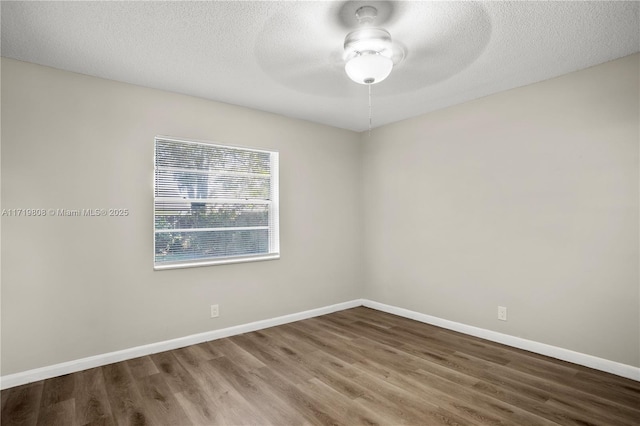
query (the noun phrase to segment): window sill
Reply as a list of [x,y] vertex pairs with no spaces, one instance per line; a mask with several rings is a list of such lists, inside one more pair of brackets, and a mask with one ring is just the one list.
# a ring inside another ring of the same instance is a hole
[[280,253],[270,253],[270,254],[251,256],[234,257],[218,259],[210,259],[199,261],[180,262],[163,264],[154,264],[154,270],[162,270],[173,269],[188,268],[206,266],[210,266],[230,264],[261,261],[276,260],[280,258]]

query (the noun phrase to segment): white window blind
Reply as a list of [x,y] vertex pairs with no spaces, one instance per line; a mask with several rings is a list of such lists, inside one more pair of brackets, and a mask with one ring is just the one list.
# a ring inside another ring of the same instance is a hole
[[273,152],[157,137],[155,141],[154,230],[154,269],[161,269],[258,260],[274,259],[279,257],[278,200],[278,152]]

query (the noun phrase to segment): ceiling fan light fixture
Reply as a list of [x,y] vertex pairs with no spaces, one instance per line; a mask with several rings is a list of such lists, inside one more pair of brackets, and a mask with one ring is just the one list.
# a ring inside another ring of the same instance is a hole
[[379,83],[389,76],[393,67],[393,62],[391,58],[382,55],[376,52],[365,52],[354,56],[348,60],[345,66],[345,70],[350,79],[357,83],[369,85]]
[[392,58],[392,42],[390,34],[386,30],[379,28],[366,27],[351,32],[346,36],[344,44],[346,65],[345,70],[350,79],[357,83],[369,85],[379,83],[388,77],[392,70],[394,64]]

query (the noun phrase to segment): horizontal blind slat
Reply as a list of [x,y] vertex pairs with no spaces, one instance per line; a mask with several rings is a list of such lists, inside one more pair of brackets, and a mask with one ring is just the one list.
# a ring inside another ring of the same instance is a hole
[[165,166],[156,166],[156,170],[161,171],[183,172],[187,172],[197,174],[204,174],[213,176],[222,175],[241,176],[248,177],[267,178],[271,175],[267,172],[263,173],[259,173],[241,172],[230,170],[224,170],[210,169],[204,170],[183,168],[179,167]]
[[155,232],[158,233],[171,233],[194,232],[216,232],[227,231],[260,230],[267,230],[270,228],[267,226],[241,226],[237,227],[231,227],[209,228],[182,228],[160,229],[156,229]]
[[191,203],[200,204],[204,203],[207,204],[217,204],[221,205],[228,204],[238,204],[261,205],[270,204],[273,200],[265,199],[249,199],[227,198],[193,198],[171,197],[155,197],[156,202],[191,204]]

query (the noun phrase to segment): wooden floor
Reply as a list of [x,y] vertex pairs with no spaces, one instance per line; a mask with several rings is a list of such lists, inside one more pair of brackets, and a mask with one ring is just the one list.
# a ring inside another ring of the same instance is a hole
[[640,383],[369,309],[360,307],[333,314],[105,366],[2,391],[1,426],[16,425],[267,425],[341,424],[346,425],[507,425],[640,425]]

